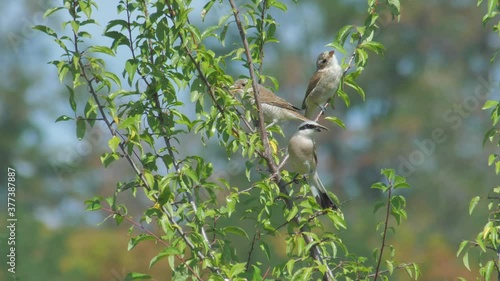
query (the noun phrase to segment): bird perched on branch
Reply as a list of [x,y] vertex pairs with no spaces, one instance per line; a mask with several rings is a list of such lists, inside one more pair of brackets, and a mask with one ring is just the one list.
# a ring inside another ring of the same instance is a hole
[[328,130],[327,128],[313,121],[307,121],[300,125],[297,132],[291,138],[288,145],[289,162],[292,170],[302,175],[309,175],[307,179],[310,186],[311,191],[317,202],[323,209],[328,208],[337,209],[336,205],[332,199],[328,194],[317,173],[317,156],[315,142],[313,137],[316,132],[321,132],[321,130]]
[[[285,120],[292,120],[311,121],[302,115],[299,108],[295,107],[284,99],[275,95],[272,91],[266,88],[262,85],[258,84],[259,97],[265,121],[271,123],[265,127],[268,128],[280,121]],[[252,103],[255,103],[252,85],[248,79],[238,79],[230,88],[231,93],[235,93],[243,97],[247,94]]]
[[313,118],[314,111],[318,106],[323,112],[327,110],[323,106],[332,99],[335,94],[340,82],[343,72],[335,56],[334,51],[327,51],[322,53],[317,57],[316,64],[316,71],[310,80],[302,105],[302,109],[305,109],[305,117],[310,119]]

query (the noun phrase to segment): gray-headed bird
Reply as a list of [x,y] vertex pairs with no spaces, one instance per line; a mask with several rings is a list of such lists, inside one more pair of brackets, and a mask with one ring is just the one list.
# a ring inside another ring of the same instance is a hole
[[288,145],[289,163],[293,171],[309,177],[306,178],[310,186],[311,191],[317,202],[323,209],[328,208],[336,209],[337,208],[334,202],[328,194],[317,173],[317,156],[315,142],[312,136],[317,132],[319,132],[323,129],[327,130],[327,128],[313,121],[307,121],[300,125],[297,132],[291,138]]

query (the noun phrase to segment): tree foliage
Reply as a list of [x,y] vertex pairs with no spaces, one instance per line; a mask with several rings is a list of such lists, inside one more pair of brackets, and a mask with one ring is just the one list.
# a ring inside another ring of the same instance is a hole
[[[62,33],[55,32],[52,27],[38,25],[36,29],[52,37],[61,49],[61,59],[52,61],[60,80],[68,89],[69,105],[75,115],[58,117],[57,121],[75,121],[77,139],[84,139],[88,128],[102,122],[109,131],[109,151],[101,156],[102,166],[107,167],[118,160],[128,162],[136,178],[128,182],[118,182],[114,194],[108,197],[95,197],[86,201],[87,209],[104,211],[119,224],[125,221],[143,232],[130,239],[129,250],[150,239],[164,246],[163,250],[150,260],[150,267],[166,260],[172,271],[172,280],[264,280],[281,279],[304,280],[314,279],[335,280],[389,280],[395,269],[404,269],[411,279],[417,279],[420,273],[416,264],[396,262],[394,246],[388,244],[388,234],[407,217],[405,198],[395,191],[410,186],[390,168],[382,171],[385,181],[371,185],[386,195],[387,200],[376,205],[374,210],[384,210],[383,219],[377,228],[381,242],[371,258],[349,250],[338,235],[338,231],[350,231],[341,210],[321,210],[309,193],[307,184],[295,184],[294,175],[283,168],[287,152],[280,147],[274,135],[282,133],[279,127],[265,128],[260,102],[256,94],[256,111],[245,108],[228,90],[234,79],[227,72],[227,61],[239,61],[249,72],[237,74],[251,78],[255,94],[258,82],[269,79],[278,87],[280,82],[262,72],[265,44],[280,44],[275,36],[280,27],[272,13],[287,11],[287,4],[274,0],[236,2],[211,0],[204,2],[201,18],[205,19],[214,7],[225,8],[228,12],[214,25],[192,23],[195,3],[191,1],[119,1],[117,5],[118,16],[104,23],[103,37],[110,39],[109,45],[97,45],[95,35],[90,30],[100,25],[93,16],[99,4],[91,0],[64,0],[62,6],[49,9],[45,14],[63,13],[70,18],[62,24]],[[374,39],[380,12],[388,10],[395,19],[401,17],[399,0],[369,0],[366,9],[366,17],[361,25],[350,24],[340,29],[328,46],[346,54],[348,49],[354,50],[342,63],[344,74],[337,96],[349,107],[351,94],[358,94],[365,98],[365,92],[356,82],[369,60],[370,53],[382,54],[385,47]],[[217,146],[224,147],[228,159],[240,154],[244,158],[249,188],[236,187],[223,178],[214,178],[214,166],[208,159],[190,153],[180,140],[184,137],[199,138],[208,149]],[[123,192],[135,194],[141,190],[151,202],[140,218],[131,217],[117,195]],[[280,236],[285,245],[287,258],[276,263],[277,255],[268,237]],[[238,209],[243,209],[243,220],[253,221],[255,227],[250,231],[228,222]],[[106,57],[116,57],[121,59],[121,72],[108,71]],[[250,251],[246,253],[234,251],[235,236],[249,242]],[[240,42],[226,47],[226,36],[231,33],[239,34]],[[153,278],[146,274],[133,272],[128,274],[125,280]],[[195,114],[186,112],[186,97],[189,93]],[[342,120],[331,115],[325,119],[344,127]],[[215,40],[223,52],[214,52],[210,47]],[[150,230],[149,224],[157,225],[158,231]]]
[[[471,265],[469,259],[469,252],[474,249],[480,252],[477,261],[478,273],[482,280],[500,280],[500,265],[499,261],[500,253],[499,239],[500,217],[500,186],[495,186],[487,196],[476,196],[471,199],[469,209],[471,215],[481,201],[487,203],[487,207],[489,214],[483,229],[479,232],[474,240],[464,240],[460,245],[456,256],[462,256],[463,263],[467,269],[471,270]],[[500,132],[497,127],[500,119],[500,103],[495,100],[487,100],[483,106],[483,110],[491,110],[491,119],[493,128],[488,131],[484,136],[483,145],[487,143],[492,143],[500,147],[500,142],[498,139]],[[488,24],[496,18],[500,11],[499,1],[489,0],[485,3],[487,6],[487,11],[482,20],[484,26]],[[500,161],[498,153],[489,154],[488,161],[488,166],[495,166],[495,174],[500,174]],[[500,36],[500,21],[491,28]],[[498,52],[498,48],[490,61],[493,62]],[[482,4],[483,0],[478,0],[478,7]],[[464,277],[459,280],[466,280]]]

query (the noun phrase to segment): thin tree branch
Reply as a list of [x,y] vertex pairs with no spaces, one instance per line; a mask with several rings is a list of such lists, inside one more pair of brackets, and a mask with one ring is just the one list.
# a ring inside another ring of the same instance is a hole
[[392,187],[392,183],[388,183],[390,184],[388,191],[387,201],[386,214],[384,223],[384,227],[383,234],[379,256],[377,263],[377,267],[376,268],[374,277],[374,281],[376,281],[378,277],[380,274],[380,268],[383,254],[385,246],[386,241],[386,237],[388,226],[390,214],[391,204]]
[[248,272],[250,265],[251,258],[254,248],[257,237],[258,233],[259,235],[259,231],[258,228],[254,235],[252,240],[250,249],[248,255],[245,271]]
[[[264,27],[265,17],[267,10],[268,1],[264,0],[263,2],[262,0],[262,9],[260,17],[261,18],[260,27],[259,26],[261,36],[259,44],[259,66],[258,71],[259,75],[261,75],[264,61],[264,41],[263,34]],[[261,82],[259,78],[259,83]]]

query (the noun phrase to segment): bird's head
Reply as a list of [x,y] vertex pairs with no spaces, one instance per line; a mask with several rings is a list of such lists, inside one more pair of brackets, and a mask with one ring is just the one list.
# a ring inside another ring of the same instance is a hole
[[230,88],[230,92],[234,94],[239,94],[237,95],[243,96],[245,93],[253,91],[252,90],[252,86],[249,79],[239,79],[234,82],[234,83]]
[[321,130],[328,130],[328,128],[317,123],[318,122],[310,121],[306,121],[301,124],[298,129],[298,132],[305,135],[310,135],[315,133],[316,132],[321,132]]
[[336,61],[335,52],[335,51],[331,50],[333,51],[326,51],[318,55],[316,62],[316,66],[317,70],[318,70],[322,69],[331,65]]

